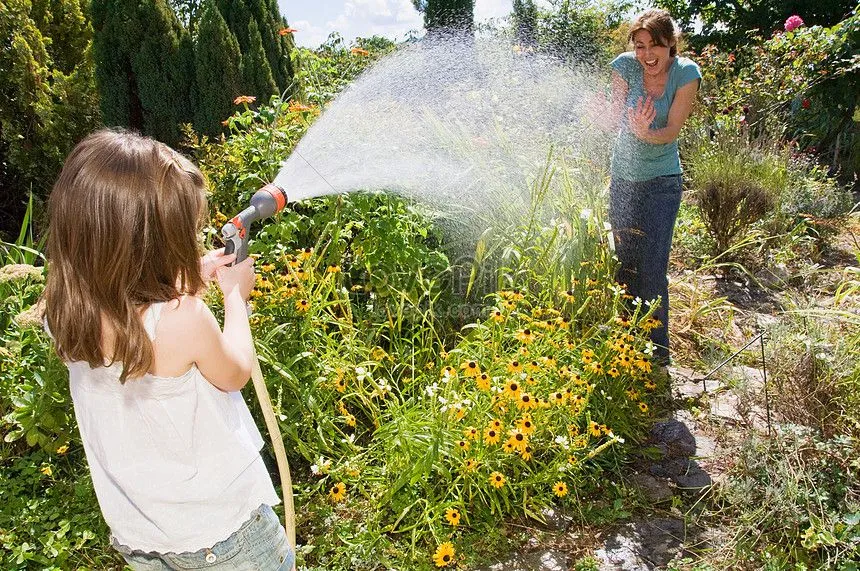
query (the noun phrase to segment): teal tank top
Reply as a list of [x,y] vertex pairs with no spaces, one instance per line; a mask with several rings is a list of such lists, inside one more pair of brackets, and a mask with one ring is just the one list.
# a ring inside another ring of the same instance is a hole
[[[643,142],[629,131],[625,114],[614,146],[611,165],[611,173],[614,178],[631,181],[645,181],[661,176],[678,174],[682,172],[679,156],[677,140],[670,143],[656,144]],[[698,65],[690,59],[676,56],[669,68],[668,77],[662,97],[654,101],[656,116],[650,126],[653,130],[666,127],[670,108],[678,89],[692,81],[701,79],[702,75]],[[625,52],[614,59],[611,63],[612,68],[618,72],[628,85],[626,107],[635,107],[638,99],[645,96],[642,65],[637,61],[633,52]]]

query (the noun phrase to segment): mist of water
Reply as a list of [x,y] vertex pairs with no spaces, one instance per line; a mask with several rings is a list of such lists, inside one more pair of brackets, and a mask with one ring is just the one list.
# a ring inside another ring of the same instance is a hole
[[485,212],[490,208],[520,209],[527,206],[529,184],[545,165],[551,145],[577,154],[587,139],[607,136],[595,127],[594,100],[603,83],[594,76],[571,68],[552,58],[513,50],[508,42],[484,40],[468,42],[450,40],[419,43],[400,49],[373,66],[337,98],[307,132],[274,181],[286,189],[291,201],[357,190],[385,190],[407,195],[462,221]]

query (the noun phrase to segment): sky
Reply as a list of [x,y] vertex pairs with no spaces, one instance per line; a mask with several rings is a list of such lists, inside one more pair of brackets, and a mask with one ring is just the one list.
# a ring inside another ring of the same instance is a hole
[[[293,34],[296,44],[306,47],[316,47],[326,40],[330,32],[338,32],[348,43],[356,37],[365,37],[380,35],[393,40],[402,40],[410,30],[420,32],[423,27],[422,16],[414,8],[411,0],[279,0],[279,7],[282,15],[286,17],[291,27],[299,30]],[[506,17],[511,12],[512,0],[475,0],[475,21]]]

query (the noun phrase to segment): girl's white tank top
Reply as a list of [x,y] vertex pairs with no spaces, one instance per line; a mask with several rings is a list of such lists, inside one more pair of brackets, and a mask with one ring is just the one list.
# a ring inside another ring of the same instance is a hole
[[[85,362],[69,362],[71,395],[94,486],[103,515],[116,542],[135,550],[163,553],[193,552],[224,540],[239,528],[261,504],[275,505],[280,502],[259,452],[264,443],[240,392],[223,392],[208,382],[195,366],[179,377],[162,377],[149,374],[119,384],[120,365],[92,368]],[[163,304],[155,303],[144,314],[145,329],[153,341]]]

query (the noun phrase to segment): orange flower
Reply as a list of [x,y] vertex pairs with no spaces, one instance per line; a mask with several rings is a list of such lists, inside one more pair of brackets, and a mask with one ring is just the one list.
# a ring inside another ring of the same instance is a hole
[[299,31],[300,30],[290,27],[285,27],[280,29],[278,33],[279,33],[280,36],[286,36],[284,35],[295,33]]
[[366,50],[358,47],[355,47],[350,50],[351,54],[355,55],[364,56],[368,56],[370,55],[369,51]]
[[292,113],[297,112],[302,112],[309,111],[313,110],[313,107],[305,105],[299,102],[291,101],[288,107],[288,111]]
[[235,98],[233,102],[236,105],[251,103],[256,102],[256,97],[254,96],[242,95]]

